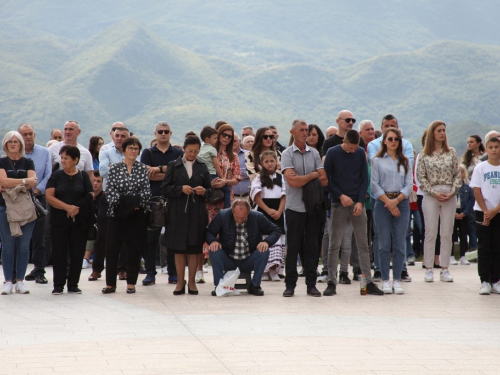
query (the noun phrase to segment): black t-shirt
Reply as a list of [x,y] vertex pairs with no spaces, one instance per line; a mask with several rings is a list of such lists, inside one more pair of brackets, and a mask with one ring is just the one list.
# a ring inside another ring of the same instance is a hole
[[[76,175],[70,176],[63,171],[65,170],[59,170],[52,173],[46,185],[46,189],[55,188],[55,197],[65,203],[71,205],[78,205],[77,203],[84,198],[89,193],[94,191],[88,173],[79,171]],[[71,225],[73,219],[67,217],[67,211],[51,207],[51,225]],[[74,220],[79,221],[79,215],[77,215]]]
[[[336,134],[329,138],[324,141],[322,148],[322,154],[324,157],[327,153],[328,149],[335,146],[340,145],[343,143],[344,138],[339,136]],[[359,146],[365,149],[365,143],[362,137],[360,137],[360,141]]]
[[[183,150],[170,144],[169,147],[165,153],[161,151],[155,146],[149,149],[145,149],[142,153],[140,162],[151,167],[166,166],[172,161],[183,155]],[[153,197],[161,195],[161,186],[163,182],[162,180],[158,181],[154,181],[150,180],[151,193]]]
[[[8,178],[13,178],[20,179],[27,178],[27,170],[35,170],[35,167],[33,161],[22,156],[19,160],[14,161],[10,160],[6,157],[0,159],[0,168],[5,170]],[[6,206],[5,201],[0,193],[0,206]],[[17,175],[12,166],[13,164],[17,171]]]

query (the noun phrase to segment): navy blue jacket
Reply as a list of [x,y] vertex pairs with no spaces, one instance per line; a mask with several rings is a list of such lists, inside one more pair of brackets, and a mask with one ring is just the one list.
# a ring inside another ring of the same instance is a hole
[[[236,225],[231,208],[227,208],[222,210],[218,213],[207,227],[206,236],[206,241],[209,245],[214,241],[218,241],[221,245],[223,250],[229,255],[234,252],[236,241]],[[250,211],[247,221],[245,222],[248,233],[249,252],[255,252],[258,243],[265,241],[271,246],[277,242],[281,234],[280,228],[268,220],[262,213],[255,211]],[[269,235],[263,240],[262,237],[263,235]],[[220,237],[217,239],[217,234]]]
[[473,211],[473,207],[475,203],[474,193],[472,188],[467,184],[463,182],[462,186],[459,191],[460,201],[461,204],[460,213],[464,213],[467,215],[471,214]]

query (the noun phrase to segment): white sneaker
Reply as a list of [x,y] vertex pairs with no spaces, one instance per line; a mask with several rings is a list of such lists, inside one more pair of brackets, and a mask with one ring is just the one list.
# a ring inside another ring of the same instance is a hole
[[470,262],[464,257],[466,256],[462,256],[460,259],[459,264],[462,265],[470,265]]
[[454,256],[451,256],[450,261],[450,265],[458,265],[458,262]]
[[440,280],[446,282],[453,282],[453,278],[449,272],[449,271],[450,270],[446,269],[442,271],[441,270],[440,276]]
[[15,285],[15,289],[16,293],[25,294],[29,294],[30,292],[28,288],[24,285],[23,281],[17,281],[17,283]]
[[13,285],[13,283],[11,282],[5,282],[2,287],[1,294],[2,295],[7,295],[12,293]]
[[427,282],[433,282],[434,280],[433,274],[433,270],[431,269],[427,269],[425,275],[424,279],[426,283]]
[[204,263],[203,267],[203,271],[204,273],[208,273],[208,265],[205,265]]
[[261,281],[269,281],[271,280],[269,274],[265,273],[262,276]]
[[281,281],[281,280],[278,275],[279,274],[277,274],[273,272],[274,273],[270,273],[270,277],[271,281],[277,282]]
[[83,260],[82,269],[85,269],[90,267],[90,264],[88,260],[86,259]]
[[489,295],[492,289],[489,283],[485,282],[482,282],[479,293],[481,295]]
[[383,280],[382,292],[383,290],[384,294],[392,294],[393,291],[390,285],[390,281],[389,280],[385,280],[384,282]]
[[500,294],[500,282],[496,282],[498,283],[494,283],[491,287],[491,293],[493,293]]
[[164,274],[168,274],[168,267],[162,267],[161,269],[161,273]]
[[397,280],[394,280],[393,283],[393,290],[395,294],[404,294],[404,291],[400,284],[401,283]]
[[317,282],[321,283],[325,283],[328,282],[328,275],[322,275],[317,277]]
[[203,271],[197,271],[195,278],[195,282],[198,283],[205,283]]

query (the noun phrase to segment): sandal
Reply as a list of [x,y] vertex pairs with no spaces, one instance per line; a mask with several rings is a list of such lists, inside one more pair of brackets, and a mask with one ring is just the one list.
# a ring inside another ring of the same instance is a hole
[[135,288],[131,288],[127,287],[126,292],[126,293],[131,294],[135,293],[136,292],[136,288],[134,287]]

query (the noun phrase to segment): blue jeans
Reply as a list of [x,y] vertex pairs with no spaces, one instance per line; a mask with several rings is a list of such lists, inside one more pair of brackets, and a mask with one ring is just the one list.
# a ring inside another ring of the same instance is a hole
[[411,255],[411,257],[415,257],[411,241],[412,234],[411,231],[411,217],[413,216],[414,227],[416,227],[420,232],[421,230],[421,225],[420,214],[418,210],[410,210],[410,216],[408,222],[408,228],[406,236],[406,256],[408,259]]
[[19,280],[24,280],[29,259],[29,247],[32,234],[36,222],[35,220],[20,227],[24,235],[17,237],[12,237],[10,231],[9,224],[7,219],[6,208],[5,206],[0,206],[0,236],[2,243],[2,256],[1,254],[3,272],[6,281],[12,281],[13,277],[14,257],[15,251],[17,247],[16,272],[16,278]]
[[[379,271],[380,273],[379,254],[379,242],[377,230],[377,224],[375,220],[372,221],[372,226],[374,235],[372,243],[372,247],[374,262],[374,272]],[[370,197],[370,204],[372,208],[372,213],[374,216],[374,210],[375,204],[380,200]]]
[[386,207],[385,209],[383,201],[377,200],[373,211],[374,219],[377,223],[379,254],[379,259],[382,278],[384,281],[390,279],[390,271],[391,245],[393,254],[393,280],[401,280],[401,275],[405,261],[406,243],[405,238],[410,212],[408,199],[403,201],[397,206],[402,216],[398,217],[394,217]]
[[262,276],[268,261],[269,255],[269,251],[262,252],[262,253],[256,250],[247,258],[243,260],[234,260],[222,249],[215,251],[216,252],[209,250],[209,256],[212,268],[213,269],[214,281],[215,287],[223,277],[225,271],[230,271],[238,268],[243,272],[249,272],[254,271],[254,275],[252,279],[252,284],[255,286],[260,286]]
[[[224,208],[230,208],[231,206],[231,200],[230,202],[231,195],[231,191],[228,185],[225,186],[221,188],[219,188],[223,191],[224,195]],[[219,176],[216,175],[216,174],[211,174],[210,176],[210,180],[212,181]]]

